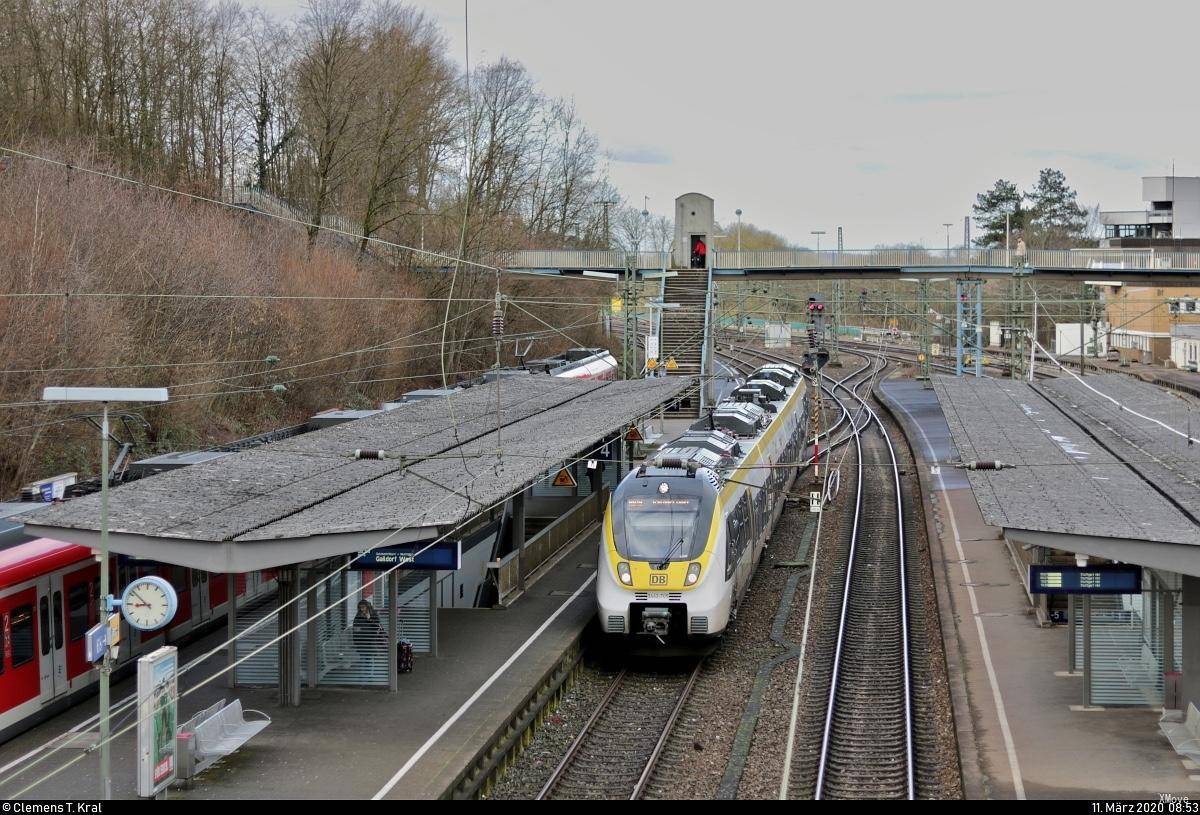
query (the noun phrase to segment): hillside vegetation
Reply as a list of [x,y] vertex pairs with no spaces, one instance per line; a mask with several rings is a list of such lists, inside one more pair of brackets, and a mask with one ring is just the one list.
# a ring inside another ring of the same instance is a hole
[[[171,386],[172,404],[142,411],[151,426],[138,432],[140,454],[206,445],[304,420],[315,411],[334,406],[367,406],[411,388],[440,383],[439,341],[445,300],[448,274],[405,270],[335,243],[309,243],[303,229],[230,208],[170,196],[43,163],[18,161],[0,175],[0,223],[6,225],[0,247],[0,295],[0,495],[10,495],[19,484],[60,471],[96,472],[96,429],[81,421],[60,421],[80,408],[36,403],[45,385]],[[452,380],[491,366],[496,356],[490,333],[495,275],[463,270],[458,276],[448,335],[447,367]],[[596,304],[607,299],[603,284],[555,282],[505,275],[501,281],[503,292],[532,308],[579,342],[602,344]],[[572,343],[512,306],[507,309],[508,332],[543,332],[534,353],[550,353]],[[97,163],[100,158],[86,152],[71,159],[79,167]],[[512,363],[511,343],[505,343],[505,363]]]

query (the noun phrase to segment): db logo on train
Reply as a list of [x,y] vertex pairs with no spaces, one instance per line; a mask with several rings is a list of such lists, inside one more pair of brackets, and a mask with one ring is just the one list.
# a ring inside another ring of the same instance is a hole
[[652,574],[649,581],[651,585],[666,585],[668,581],[667,575],[663,574],[663,575]]

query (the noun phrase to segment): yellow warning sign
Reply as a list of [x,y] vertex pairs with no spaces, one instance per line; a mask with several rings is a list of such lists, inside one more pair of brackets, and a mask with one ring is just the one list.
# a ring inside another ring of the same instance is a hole
[[623,310],[623,299],[619,297],[615,297],[611,299],[611,309],[613,313],[621,313]]
[[637,426],[631,426],[627,431],[623,439],[628,442],[642,442],[644,439]]
[[668,358],[665,366],[667,370],[677,370],[679,366],[678,365],[673,356]]
[[577,482],[569,468],[561,468],[553,480],[553,486],[558,487],[573,487],[577,486]]
[[925,354],[922,353],[917,355],[917,361],[922,363],[926,360]]
[[649,370],[654,370],[658,365],[656,358],[648,358],[646,365]]

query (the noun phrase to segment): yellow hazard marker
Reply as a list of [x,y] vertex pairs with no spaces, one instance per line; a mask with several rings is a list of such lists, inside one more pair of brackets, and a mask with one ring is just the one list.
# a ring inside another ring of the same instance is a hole
[[558,472],[553,481],[553,486],[558,487],[573,487],[577,486],[576,480],[569,468],[564,467]]
[[668,358],[665,366],[667,370],[677,370],[679,366],[678,365],[673,356]]
[[657,361],[654,357],[647,360],[646,367],[650,370],[654,370],[658,365]]
[[926,358],[925,354],[922,353],[917,355],[917,361],[922,363],[925,362]]
[[642,442],[644,439],[637,426],[631,426],[625,434],[624,439],[627,442]]

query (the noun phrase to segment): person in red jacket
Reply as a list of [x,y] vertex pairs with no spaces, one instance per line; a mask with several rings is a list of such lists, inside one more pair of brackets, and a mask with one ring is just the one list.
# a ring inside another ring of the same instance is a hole
[[706,268],[706,246],[702,237],[696,237],[693,242],[692,257],[692,268]]

